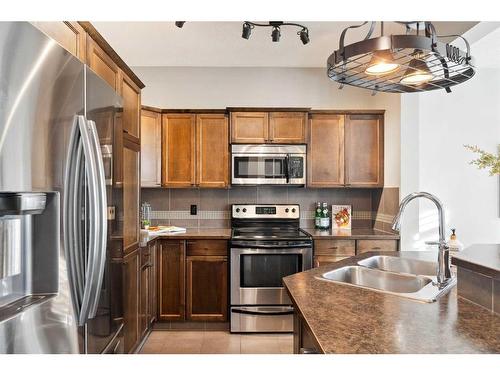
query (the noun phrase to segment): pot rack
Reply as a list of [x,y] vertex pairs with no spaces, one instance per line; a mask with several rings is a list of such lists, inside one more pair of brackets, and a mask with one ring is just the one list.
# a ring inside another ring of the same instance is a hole
[[[383,22],[381,22],[381,37],[370,38],[375,28],[376,22],[371,22],[369,31],[363,40],[348,45],[344,45],[345,36],[348,30],[365,26],[368,22],[358,25],[350,26],[343,30],[339,42],[339,48],[330,55],[327,61],[327,74],[330,79],[339,83],[341,88],[346,85],[372,90],[373,95],[377,92],[402,93],[424,92],[432,90],[443,89],[447,92],[451,92],[451,87],[462,83],[473,77],[475,72],[469,44],[466,39],[458,35],[438,36],[432,23],[426,22],[410,21],[412,22],[399,22],[406,26],[406,34],[383,36]],[[399,64],[399,69],[391,73],[380,75],[366,74],[366,70],[375,54],[390,50],[392,54],[394,63]],[[401,81],[416,64],[426,64],[433,77],[430,81],[416,85],[405,83]],[[465,42],[466,52],[451,44],[439,41],[438,37],[453,37],[459,38]],[[424,35],[420,35],[420,28],[424,28]],[[416,29],[416,34],[411,33]]]

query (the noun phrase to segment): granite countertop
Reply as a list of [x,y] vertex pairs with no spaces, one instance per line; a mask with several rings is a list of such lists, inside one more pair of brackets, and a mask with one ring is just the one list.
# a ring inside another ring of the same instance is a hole
[[199,229],[192,229],[188,228],[186,232],[180,233],[171,233],[149,234],[145,231],[141,229],[141,235],[140,246],[146,246],[148,242],[158,238],[163,239],[173,239],[177,240],[190,239],[224,239],[228,240],[231,236],[231,229],[227,228]]
[[343,229],[316,230],[314,229],[303,229],[307,232],[315,239],[394,239],[396,240],[400,238],[399,234],[384,231],[371,228],[354,228],[349,230]]
[[[284,278],[284,283],[294,305],[313,334],[319,348],[325,353],[500,353],[500,317],[483,308],[457,296],[456,287],[433,303],[420,302],[401,297],[321,280],[315,278],[325,272],[348,265],[355,264],[361,259],[380,254],[380,252],[369,252],[358,256],[349,258],[332,265],[328,265]],[[383,255],[389,255],[432,260],[437,259],[437,252],[384,252]]]
[[452,264],[473,270],[474,271],[493,277],[500,277],[500,244],[480,244],[476,245],[473,245],[457,253],[452,255]]

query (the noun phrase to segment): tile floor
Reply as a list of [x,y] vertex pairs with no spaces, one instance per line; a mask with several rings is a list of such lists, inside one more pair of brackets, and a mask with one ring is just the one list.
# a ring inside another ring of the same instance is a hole
[[143,347],[140,353],[143,354],[293,354],[293,334],[247,334],[245,335],[233,334],[223,331],[153,331],[148,338]]

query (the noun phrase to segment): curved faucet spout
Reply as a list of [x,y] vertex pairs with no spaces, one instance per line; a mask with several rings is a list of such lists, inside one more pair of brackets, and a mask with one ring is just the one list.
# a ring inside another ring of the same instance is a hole
[[414,192],[403,198],[400,204],[398,212],[393,221],[392,229],[396,231],[400,231],[402,214],[410,201],[417,198],[425,198],[431,200],[436,206],[438,210],[439,226],[439,241],[437,244],[439,247],[437,280],[440,287],[445,287],[451,278],[451,273],[449,265],[449,254],[448,250],[449,248],[446,242],[445,235],[445,217],[443,205],[437,197],[427,192]]

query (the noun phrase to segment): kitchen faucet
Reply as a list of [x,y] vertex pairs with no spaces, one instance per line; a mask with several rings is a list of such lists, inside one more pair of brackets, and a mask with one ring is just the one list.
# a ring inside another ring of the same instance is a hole
[[425,242],[429,245],[437,245],[439,250],[438,255],[437,285],[440,289],[445,287],[449,283],[452,278],[449,263],[449,247],[445,239],[445,219],[443,206],[440,200],[435,196],[427,192],[415,192],[408,195],[401,201],[398,212],[393,221],[392,229],[399,232],[401,225],[401,217],[408,203],[416,198],[426,198],[432,201],[436,206],[438,210],[439,222],[439,242]]

